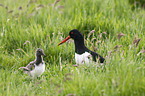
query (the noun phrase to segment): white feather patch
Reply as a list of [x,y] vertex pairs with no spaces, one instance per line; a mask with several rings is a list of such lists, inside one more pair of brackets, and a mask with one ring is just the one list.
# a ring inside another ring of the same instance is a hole
[[87,66],[89,64],[91,60],[89,60],[89,58],[92,59],[92,55],[88,52],[84,52],[86,53],[80,54],[82,55],[75,53],[75,60],[77,64],[84,64],[84,62]]
[[32,72],[31,70],[29,74],[34,78],[35,76],[40,77],[40,76],[45,70],[45,63],[43,61],[43,65],[41,62],[38,66],[36,65],[35,64],[35,69],[33,69]]

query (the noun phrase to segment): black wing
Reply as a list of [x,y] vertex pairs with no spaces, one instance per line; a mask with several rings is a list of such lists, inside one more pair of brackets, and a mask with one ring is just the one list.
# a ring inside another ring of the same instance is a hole
[[35,63],[37,62],[33,61],[31,62],[26,66],[30,71],[34,69],[35,67]]
[[105,61],[105,58],[102,57],[102,56],[95,52],[91,51],[90,52],[91,56],[92,55],[94,61],[96,62],[97,61],[96,58],[98,58],[101,64],[102,63]]
[[35,61],[30,62],[26,67],[21,67],[18,69],[23,69],[25,71],[32,71],[35,67]]
[[21,67],[18,69],[23,69],[25,71],[29,71],[31,70],[26,67]]

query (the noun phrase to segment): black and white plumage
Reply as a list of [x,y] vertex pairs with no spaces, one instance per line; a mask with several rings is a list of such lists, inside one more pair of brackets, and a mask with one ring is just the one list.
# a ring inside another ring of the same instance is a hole
[[24,72],[30,75],[32,79],[33,78],[36,77],[40,77],[41,75],[45,70],[45,63],[44,63],[42,55],[45,56],[46,56],[43,51],[42,49],[38,48],[36,51],[36,55],[35,53],[36,59],[35,60],[31,62],[25,67],[21,67],[18,69],[24,69]]
[[[74,29],[69,32],[69,36],[61,42],[57,45],[59,45],[65,42],[69,39],[71,38],[74,39],[75,47],[75,59],[76,63],[80,64],[84,64],[84,63],[88,65],[89,63],[93,61],[97,62],[97,58],[100,62],[101,63],[103,63],[105,59],[100,55],[97,53],[90,50],[85,46],[84,42],[84,38],[82,34],[76,29]],[[89,59],[92,58],[92,60]]]

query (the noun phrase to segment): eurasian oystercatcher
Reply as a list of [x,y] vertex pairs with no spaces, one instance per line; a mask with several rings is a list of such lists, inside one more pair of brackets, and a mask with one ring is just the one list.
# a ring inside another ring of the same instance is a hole
[[65,42],[69,39],[71,38],[74,39],[75,47],[75,59],[76,63],[80,64],[84,64],[84,63],[88,65],[89,64],[91,60],[90,60],[90,56],[93,60],[92,61],[98,62],[96,61],[99,60],[101,64],[102,63],[103,63],[105,59],[100,55],[97,53],[90,50],[85,46],[84,42],[84,38],[82,34],[76,29],[74,29],[69,32],[69,36],[61,42],[57,45],[59,45],[63,44]]
[[45,63],[44,63],[42,55],[45,56],[46,56],[43,51],[42,49],[38,48],[36,51],[36,55],[35,53],[36,59],[35,60],[31,62],[25,67],[21,67],[18,69],[24,69],[24,71],[25,73],[30,75],[32,79],[35,77],[40,77],[40,76],[45,70]]

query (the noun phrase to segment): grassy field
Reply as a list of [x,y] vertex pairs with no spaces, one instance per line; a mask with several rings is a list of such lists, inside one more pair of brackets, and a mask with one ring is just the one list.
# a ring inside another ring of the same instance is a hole
[[[65,96],[74,96],[72,95],[81,96],[115,96],[119,95],[124,96],[145,96],[145,53],[143,53],[145,46],[145,10],[140,7],[133,9],[127,0],[61,0],[56,1],[52,0],[0,0],[0,61],[0,96],[58,96],[56,95]],[[105,66],[97,69],[91,66],[88,67],[84,65],[77,67],[71,66],[75,64],[74,53],[74,46],[73,39],[60,46],[57,46],[58,43],[66,37],[67,37],[70,30],[75,29],[80,30],[83,34],[85,38],[85,44],[89,49],[93,50],[101,55],[106,58]],[[32,82],[28,75],[23,73],[21,70],[17,69],[22,66],[26,66],[29,62],[35,59],[35,52],[37,48],[42,48],[47,56],[43,58],[46,64],[46,70],[41,78],[37,79]],[[92,29],[95,32],[91,33]],[[123,36],[119,35],[121,32]]]

